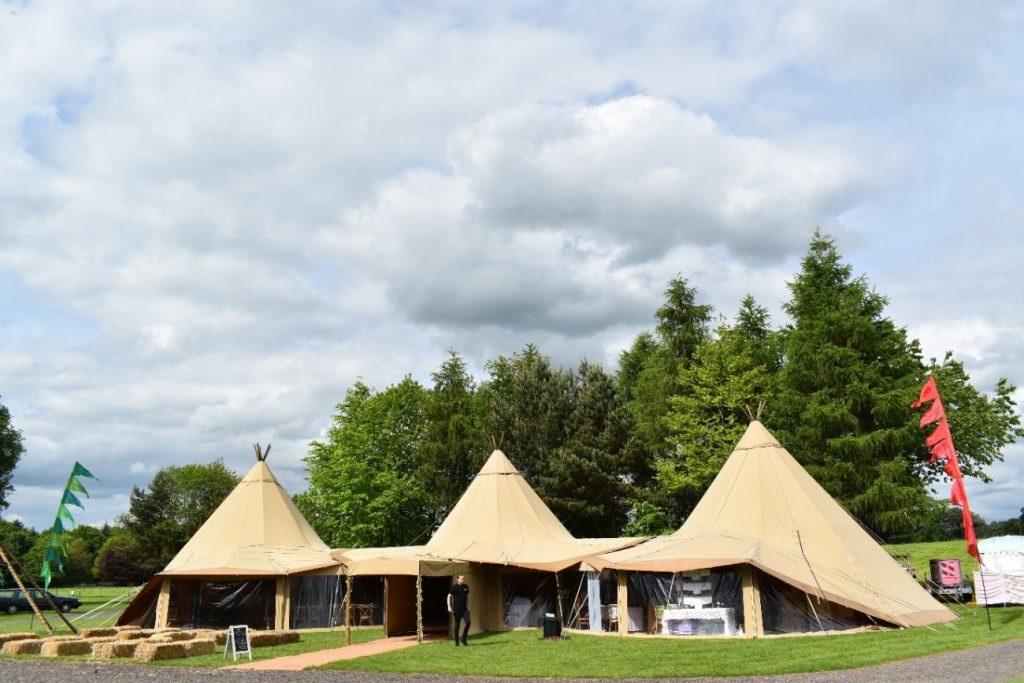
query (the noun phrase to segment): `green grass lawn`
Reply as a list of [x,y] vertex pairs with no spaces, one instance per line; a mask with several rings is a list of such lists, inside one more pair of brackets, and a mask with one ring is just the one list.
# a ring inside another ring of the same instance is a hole
[[959,559],[965,580],[972,579],[974,571],[978,570],[978,562],[972,557],[968,555],[965,542],[961,540],[924,543],[892,544],[883,546],[891,554],[896,553],[907,554],[911,555],[911,562],[917,573],[917,580],[924,580],[930,578],[930,571],[929,560],[934,559]]
[[[260,661],[277,657],[282,657],[328,649],[345,647],[345,630],[342,628],[334,631],[303,632],[299,643],[268,647],[252,648],[253,661]],[[232,661],[230,649],[225,660],[223,648],[214,654],[175,660],[166,660],[148,663],[147,665],[160,666],[177,666],[214,668],[226,666],[244,661],[249,662],[248,657],[241,657],[236,661]],[[382,627],[352,629],[352,643],[356,644],[384,638]]]
[[[566,641],[544,641],[537,630],[475,635],[469,648],[454,648],[450,642],[432,643],[387,654],[327,665],[328,669],[468,675],[563,678],[568,677],[684,677],[788,674],[862,667],[1009,640],[1024,638],[1024,607],[991,609],[993,630],[989,632],[984,608],[952,606],[963,617],[953,624],[905,630],[844,635],[774,638],[756,640],[661,638],[573,635]],[[929,559],[960,558],[966,576],[976,568],[962,541],[885,546],[890,552],[909,553],[921,580],[929,575]],[[68,615],[79,628],[111,626],[125,603],[106,608],[102,614],[85,620],[82,615],[130,589],[126,588],[75,587],[75,594],[83,600],[83,606]],[[344,646],[344,628],[331,632],[303,632],[300,643],[252,650],[258,660]],[[0,616],[0,633],[33,630],[44,636],[45,630],[31,612]],[[146,666],[220,667],[233,663],[219,651],[213,655],[151,663]],[[353,629],[354,644],[383,637],[381,628]],[[45,614],[59,635],[70,633],[57,614],[49,610]],[[52,592],[68,596],[71,588],[60,588]]]
[[[345,629],[341,628],[333,631],[302,632],[298,643],[275,646],[252,648],[253,661],[257,661],[329,649],[345,647]],[[117,660],[118,662],[143,666],[172,666],[202,668],[217,668],[248,661],[248,657],[241,657],[233,662],[230,650],[225,656],[223,647],[213,654],[186,658],[142,663],[131,659]],[[383,638],[383,629],[379,627],[372,628],[353,628],[352,633],[352,643],[357,644]],[[6,656],[0,653],[0,657],[11,659],[26,660],[45,659],[52,662],[52,658],[43,658],[37,655]],[[91,655],[62,656],[60,661],[91,661]]]
[[326,669],[384,672],[417,672],[433,674],[557,678],[573,677],[590,678],[734,676],[788,674],[862,667],[1003,641],[1024,638],[1024,607],[992,609],[993,630],[989,632],[984,609],[966,610],[962,619],[952,624],[901,630],[843,635],[770,638],[756,640],[660,638],[571,635],[569,640],[553,641],[539,639],[539,630],[484,634],[471,638],[469,648],[456,648],[449,642],[438,642],[385,654],[326,665]]
[[[77,628],[101,627],[114,625],[116,618],[128,603],[114,604],[104,609],[101,614],[85,617],[87,613],[102,606],[109,601],[132,589],[131,587],[89,587],[55,588],[49,592],[62,596],[69,596],[72,590],[82,602],[82,606],[65,615]],[[0,633],[33,631],[41,635],[47,635],[47,631],[32,611],[23,611],[14,615],[0,614]],[[58,636],[72,633],[54,610],[44,610],[43,614],[49,622]]]

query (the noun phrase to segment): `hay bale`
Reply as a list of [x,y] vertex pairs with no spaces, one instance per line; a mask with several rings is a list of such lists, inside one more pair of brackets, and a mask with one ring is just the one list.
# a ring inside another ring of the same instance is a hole
[[202,640],[216,640],[218,635],[224,636],[225,632],[220,630],[210,629],[198,629],[192,632],[195,634],[195,639]]
[[141,627],[137,625],[125,625],[123,626],[116,626],[112,628],[119,632],[123,632],[135,630],[141,630]]
[[89,638],[85,639],[94,647],[100,644],[111,642],[115,642],[116,639],[112,636],[107,636],[109,637]]
[[299,642],[299,633],[296,631],[272,631],[250,631],[250,643],[252,647],[264,647]]
[[187,657],[206,655],[212,654],[216,652],[217,647],[213,639],[195,639],[183,643]]
[[185,649],[185,644],[181,642],[160,642],[144,641],[139,643],[135,650],[134,657],[135,660],[144,662],[183,658],[186,656]]
[[154,634],[155,631],[148,629],[140,629],[136,628],[131,630],[126,630],[118,632],[115,637],[118,640],[128,641],[131,640],[137,640],[147,638]]
[[44,641],[37,639],[24,639],[4,643],[2,651],[4,655],[39,654]]
[[171,632],[166,632],[158,634],[158,636],[168,638],[173,642],[192,641],[196,636],[196,631],[173,631]]
[[0,634],[0,647],[1,647],[8,642],[12,642],[21,640],[38,639],[39,637],[36,633],[30,632],[16,632],[12,633]]
[[49,636],[43,639],[45,643],[46,642],[51,642],[72,641],[81,640],[82,638],[77,635],[62,635],[60,636]]
[[105,637],[112,637],[116,636],[118,632],[116,628],[85,628],[80,630],[81,637],[87,639]]
[[142,641],[142,642],[163,644],[170,643],[174,642],[170,636],[166,635],[154,635],[149,638]]
[[73,655],[90,654],[92,649],[92,644],[85,640],[52,640],[48,639],[43,641],[40,653],[42,657],[51,657]]
[[223,646],[227,641],[227,633],[223,631],[219,631],[214,634],[214,639],[217,646]]
[[137,639],[131,640],[115,640],[93,645],[92,656],[93,659],[112,659],[133,657],[136,649],[141,641]]

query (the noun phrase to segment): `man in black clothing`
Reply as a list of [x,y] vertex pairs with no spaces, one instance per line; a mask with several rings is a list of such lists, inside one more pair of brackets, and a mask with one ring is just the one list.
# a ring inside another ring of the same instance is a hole
[[470,617],[469,586],[465,584],[465,576],[460,574],[457,578],[456,583],[451,586],[447,599],[448,612],[454,616],[454,629],[455,645],[459,646],[459,629],[460,621],[464,620],[465,624],[461,639],[462,645],[468,645],[467,637],[471,622]]

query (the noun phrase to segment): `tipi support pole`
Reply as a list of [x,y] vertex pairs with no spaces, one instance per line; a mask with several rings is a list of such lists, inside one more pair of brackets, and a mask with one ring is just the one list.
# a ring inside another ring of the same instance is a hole
[[336,577],[335,588],[330,604],[330,630],[333,631],[336,625],[336,614],[338,595],[340,591],[341,582],[340,575],[340,570],[339,573]]
[[751,565],[747,564],[742,567],[741,571],[742,583],[745,637],[752,638],[763,636],[763,624],[761,618],[761,608],[759,587],[754,569]]
[[979,573],[981,580],[982,586],[982,590],[986,597],[986,614],[988,623],[988,627],[991,632],[992,630],[992,626],[991,621],[989,600],[988,597],[987,590],[985,586],[984,573],[984,566],[979,564],[980,569]]
[[629,624],[628,611],[628,572],[620,570],[618,574],[617,601],[618,623],[618,631],[620,635],[628,635]]
[[157,605],[154,626],[158,629],[166,628],[168,626],[170,589],[171,589],[171,578],[164,577],[161,583],[160,593],[157,600]]
[[555,571],[556,598],[556,617],[559,625],[564,627],[563,618],[563,610],[562,606],[563,600],[563,591],[561,585],[559,572]]
[[287,630],[290,625],[290,577],[286,575],[276,578],[275,605],[275,629],[282,630]]
[[346,644],[351,646],[351,632],[352,610],[352,575],[346,575],[346,593],[344,598],[345,602],[345,615],[346,637]]
[[[0,546],[0,557],[8,569],[11,576],[12,576],[31,606],[35,614],[45,626],[49,634],[53,634],[53,628],[42,614],[31,595],[24,585],[20,577],[19,572],[15,570],[11,560],[6,553],[2,546]],[[77,633],[77,630],[69,624],[73,632]]]
[[418,571],[416,582],[417,623],[417,643],[420,644],[423,642],[422,597],[422,576]]

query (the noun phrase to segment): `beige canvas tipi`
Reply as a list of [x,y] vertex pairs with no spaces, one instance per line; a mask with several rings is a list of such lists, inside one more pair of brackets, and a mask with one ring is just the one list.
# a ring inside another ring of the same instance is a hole
[[827,611],[829,602],[884,623],[903,627],[955,620],[952,612],[935,600],[808,474],[759,421],[754,420],[685,524],[674,534],[649,540],[638,546],[601,556],[601,561],[616,569],[653,572],[689,572],[726,567],[745,568],[744,599],[748,634],[756,634],[772,606],[758,595],[758,576],[764,577],[760,583],[781,586],[818,613]]
[[[296,624],[307,626],[330,625],[335,610],[329,606],[340,592],[337,576],[341,575],[340,563],[331,557],[329,549],[305,520],[266,463],[264,453],[257,446],[257,462],[166,567],[149,582],[121,616],[118,623],[156,626],[215,627],[228,625],[220,622],[246,623],[255,628],[287,628]],[[298,595],[292,596],[293,586],[309,600],[329,605],[310,621],[307,609],[297,620]]]

